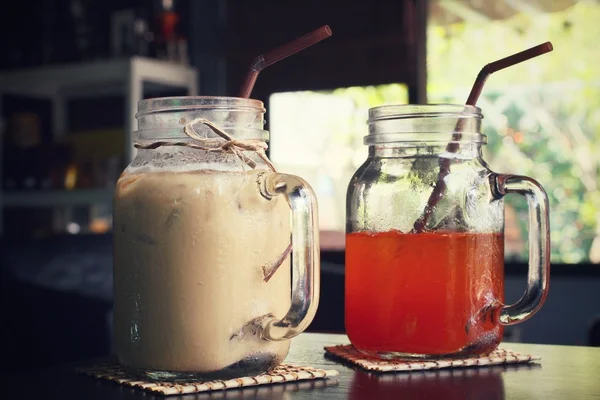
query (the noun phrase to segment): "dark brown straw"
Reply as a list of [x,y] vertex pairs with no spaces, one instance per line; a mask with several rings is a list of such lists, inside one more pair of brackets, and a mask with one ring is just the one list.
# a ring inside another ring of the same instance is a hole
[[255,58],[250,67],[239,93],[239,97],[244,98],[249,98],[256,82],[259,73],[265,68],[285,58],[309,47],[331,36],[332,32],[328,25],[326,25],[271,51]]
[[[495,72],[549,52],[554,49],[550,41],[539,45],[499,60],[495,61],[484,66],[479,73],[476,79],[465,105],[475,106],[485,83],[489,76]],[[450,159],[442,156],[439,160],[440,169],[436,183],[425,208],[422,214],[413,226],[412,233],[419,233],[423,231],[434,208],[443,196],[446,186],[444,179],[450,172]],[[452,136],[452,140],[447,147],[447,152],[455,153],[459,148],[459,142],[461,139],[464,126],[464,119],[459,119]]]

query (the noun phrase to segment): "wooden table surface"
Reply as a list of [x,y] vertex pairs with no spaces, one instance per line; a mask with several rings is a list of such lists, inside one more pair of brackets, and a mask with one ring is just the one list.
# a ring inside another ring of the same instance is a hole
[[[290,399],[507,399],[600,399],[600,348],[505,343],[502,347],[543,357],[540,364],[469,368],[423,372],[372,374],[340,363],[325,356],[323,346],[347,343],[345,335],[303,334],[293,340],[292,348],[286,362],[339,371],[339,376],[326,380],[299,382],[219,392],[166,397],[169,399]],[[0,379],[0,399],[109,399],[145,399],[166,398],[135,389],[120,386],[114,383],[102,381],[77,374],[73,371],[75,365],[65,365],[57,367],[11,374],[1,374]],[[76,365],[90,365],[90,362],[81,362]]]

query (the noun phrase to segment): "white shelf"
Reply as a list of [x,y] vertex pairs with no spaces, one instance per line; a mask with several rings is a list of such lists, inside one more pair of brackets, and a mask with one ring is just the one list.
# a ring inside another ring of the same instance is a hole
[[185,88],[189,88],[191,83],[195,85],[197,72],[195,68],[179,64],[153,59],[141,57],[124,58],[32,68],[13,72],[4,73],[0,75],[0,92],[33,96],[38,97],[53,97],[59,94],[66,97],[94,96],[105,93],[123,93],[127,90],[126,83],[134,75],[142,80],[164,85]]
[[3,204],[4,208],[13,207],[41,208],[48,207],[87,205],[98,203],[111,203],[114,193],[114,189],[78,189],[76,190],[44,190],[13,192],[6,192],[2,193]]
[[[59,137],[67,133],[67,110],[66,101],[70,98],[95,97],[110,94],[123,94],[125,98],[123,105],[125,112],[125,139],[123,144],[127,161],[131,160],[135,152],[131,143],[131,132],[138,126],[134,116],[137,111],[137,104],[143,97],[145,89],[155,89],[167,86],[187,89],[187,95],[196,96],[198,86],[197,71],[194,67],[143,57],[132,57],[34,68],[0,74],[0,94],[12,94],[48,98],[52,103],[52,131],[55,137]],[[106,189],[87,190],[21,192],[15,193],[0,193],[0,234],[3,230],[2,207],[53,207],[81,205],[111,202],[113,191]]]
[[136,126],[135,114],[137,110],[137,103],[142,99],[145,85],[151,88],[166,87],[186,88],[189,96],[197,95],[197,68],[175,63],[142,57],[125,58],[42,67],[40,67],[0,74],[0,94],[12,94],[46,98],[52,100],[52,131],[55,137],[59,137],[67,133],[67,113],[66,100],[70,98],[95,97],[111,94],[121,94],[125,96],[124,106],[126,113],[124,124],[126,134],[125,147],[128,160],[133,154],[129,136]]

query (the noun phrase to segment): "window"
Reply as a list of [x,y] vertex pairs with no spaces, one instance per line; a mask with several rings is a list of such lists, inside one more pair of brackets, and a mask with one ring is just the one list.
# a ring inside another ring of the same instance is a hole
[[[485,158],[495,171],[532,176],[544,186],[549,196],[552,243],[552,261],[561,263],[600,262],[600,97],[600,59],[596,44],[600,34],[600,6],[597,2],[569,1],[545,2],[550,8],[545,10],[541,2],[479,2],[481,8],[474,8],[471,1],[460,7],[451,7],[459,2],[432,2],[428,30],[428,101],[433,102],[463,103],[480,68],[491,61],[549,40],[554,44],[554,52],[494,74],[488,81],[478,104],[484,112],[484,132],[488,137]],[[521,260],[527,259],[527,207],[523,200],[509,195],[506,202],[507,256]]]
[[315,92],[311,91],[279,93],[273,94],[269,100],[269,119],[271,135],[270,150],[271,159],[280,170],[303,177],[315,191],[319,199],[319,220],[321,232],[321,248],[330,250],[344,249],[345,211],[345,195],[349,180],[357,168],[367,159],[367,148],[363,143],[363,138],[367,133],[367,112],[369,108],[384,104],[406,104],[408,100],[408,90],[405,85],[397,84],[376,86],[343,88],[331,91]]
[[[431,0],[427,44],[428,99],[430,103],[464,103],[478,72],[486,63],[548,40],[554,42],[554,52],[497,73],[490,78],[478,103],[485,115],[483,133],[489,137],[484,156],[494,171],[532,176],[546,188],[550,202],[552,245],[552,261],[560,263],[600,262],[600,125],[600,57],[596,42],[600,36],[600,3],[568,0],[553,2],[512,1],[486,2],[439,1]],[[345,88],[327,92],[294,92],[273,94],[270,99],[271,157],[280,170],[302,176],[313,186],[319,198],[323,248],[343,249],[345,224],[345,193],[351,175],[365,159],[367,149],[361,142],[367,131],[367,108],[385,104],[406,104],[408,100],[407,87],[400,84],[378,86]],[[509,195],[506,202],[506,257],[519,262],[527,260],[527,208],[523,199]]]

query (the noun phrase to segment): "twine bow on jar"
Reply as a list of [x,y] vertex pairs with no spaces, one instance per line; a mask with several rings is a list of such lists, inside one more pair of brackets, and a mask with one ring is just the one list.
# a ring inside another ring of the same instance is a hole
[[[276,172],[274,165],[267,157],[265,152],[269,146],[264,141],[253,139],[234,139],[226,132],[210,121],[204,118],[196,118],[186,124],[183,129],[184,133],[196,142],[181,142],[155,141],[149,144],[134,143],[134,148],[145,149],[154,149],[164,146],[184,146],[210,152],[220,152],[233,154],[253,169],[256,167],[256,162],[243,153],[247,150],[255,153],[263,160],[270,170]],[[216,138],[208,138],[202,137],[195,131],[193,127],[197,123],[201,123],[205,125],[224,140]]]

